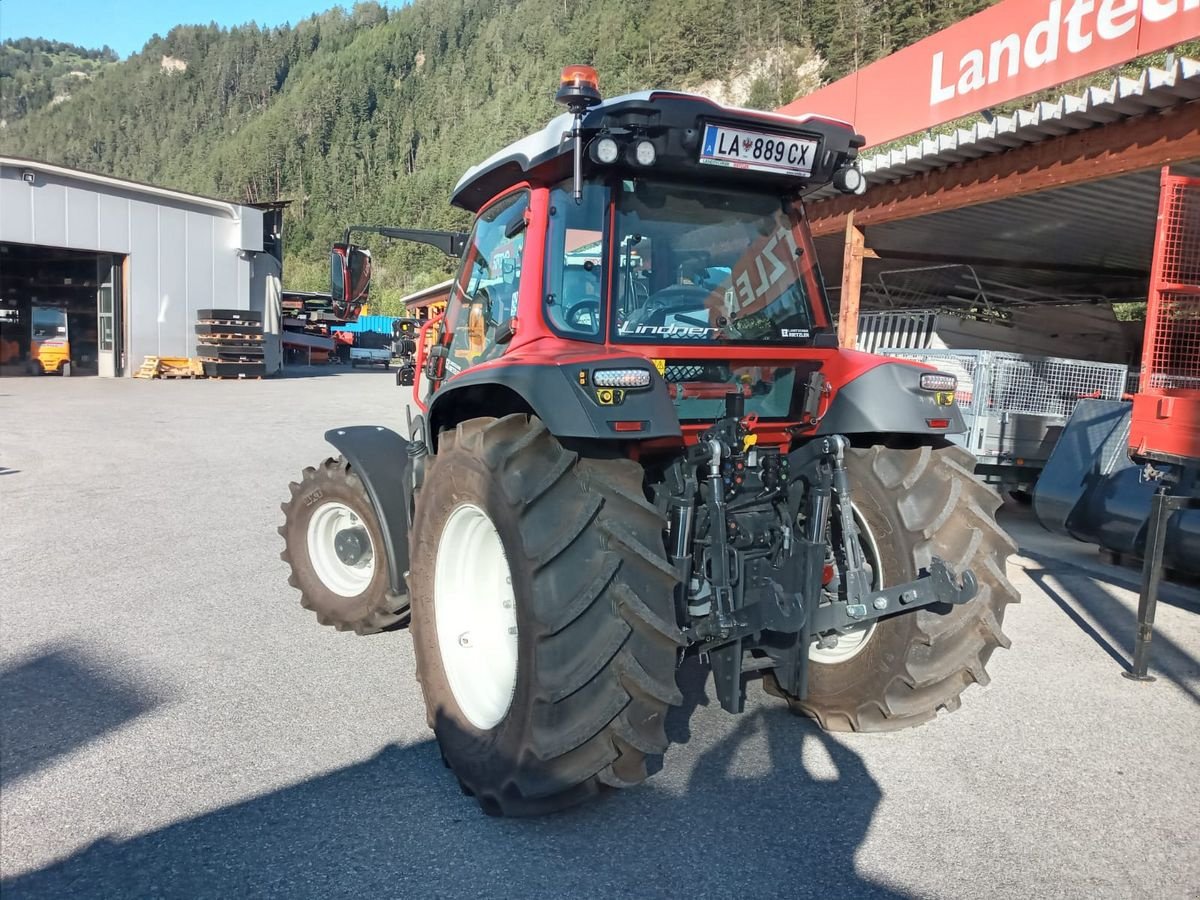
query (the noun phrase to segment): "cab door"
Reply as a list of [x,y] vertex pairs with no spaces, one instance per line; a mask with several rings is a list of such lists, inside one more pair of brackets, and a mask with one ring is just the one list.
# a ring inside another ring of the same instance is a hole
[[441,343],[446,348],[442,381],[470,367],[494,358],[502,353],[512,333],[510,323],[516,313],[530,199],[529,191],[521,190],[509,194],[494,202],[479,214],[464,252],[461,267],[452,287],[444,321]]

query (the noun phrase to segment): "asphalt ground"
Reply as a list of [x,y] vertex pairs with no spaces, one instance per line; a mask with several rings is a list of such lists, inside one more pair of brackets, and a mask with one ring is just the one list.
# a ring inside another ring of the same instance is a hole
[[1168,586],[1159,609],[1152,685],[1120,678],[1134,635],[1137,573],[1098,564],[1094,549],[1046,535],[1019,510],[1004,511],[1023,548],[1009,570],[1023,597],[1004,623],[1013,647],[992,657],[990,686],[967,689],[961,710],[918,729],[887,735],[826,735],[751,684],[746,714],[728,716],[690,665],[681,672],[691,700],[671,721],[672,743],[661,772],[644,785],[538,821],[485,818],[443,767],[425,721],[407,633],[361,638],[318,627],[286,583],[276,528],[288,481],[329,452],[321,437],[327,427],[368,422],[403,428],[401,392],[385,372],[252,382],[0,378],[0,893],[5,897],[318,897],[807,896],[1196,898],[1200,892],[1200,591]]

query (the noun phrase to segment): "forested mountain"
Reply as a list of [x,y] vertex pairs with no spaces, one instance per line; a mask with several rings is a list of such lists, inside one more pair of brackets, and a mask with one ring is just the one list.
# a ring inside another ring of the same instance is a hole
[[[72,83],[69,99],[55,100],[32,75],[47,68],[35,60],[10,77],[6,61],[25,41],[4,44],[3,110],[11,110],[0,132],[0,151],[245,202],[288,198],[286,283],[290,287],[320,287],[327,247],[346,224],[372,222],[436,228],[464,226],[466,218],[447,204],[449,189],[467,167],[556,114],[552,98],[560,66],[577,61],[596,65],[605,95],[658,86],[696,88],[722,99],[769,109],[988,5],[990,0],[602,0],[418,0],[390,12],[372,2],[327,12],[287,28],[179,26],[121,63],[106,62]],[[380,244],[377,285],[392,297],[445,276],[444,262],[409,246]],[[83,59],[109,60],[109,52],[66,48]]]
[[38,38],[22,38],[0,42],[0,123],[11,122],[29,113],[66,100],[76,91],[87,84],[101,67],[118,61],[117,55],[107,46],[97,51],[66,43]]

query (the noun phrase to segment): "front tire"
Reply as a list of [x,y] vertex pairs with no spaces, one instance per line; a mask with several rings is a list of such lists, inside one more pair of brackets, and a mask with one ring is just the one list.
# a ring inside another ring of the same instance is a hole
[[[665,718],[669,707],[683,702],[674,679],[681,636],[674,620],[672,593],[677,579],[662,547],[663,516],[644,497],[642,468],[628,459],[590,460],[564,448],[536,417],[514,415],[470,420],[443,434],[416,504],[412,573],[414,650],[429,720],[448,766],[489,815],[535,815],[568,807],[596,794],[602,786],[626,787],[647,778],[646,758],[666,750]],[[461,658],[477,649],[499,658],[474,664]],[[474,583],[460,574],[478,570]],[[502,657],[515,650],[511,667]]]
[[786,698],[794,711],[815,718],[826,730],[877,732],[913,726],[932,719],[941,708],[952,712],[960,706],[960,695],[971,683],[988,684],[985,666],[996,647],[1010,645],[1001,628],[1006,606],[1020,597],[1005,573],[1006,559],[1017,547],[995,521],[995,511],[1001,503],[998,493],[972,476],[973,456],[957,446],[903,450],[877,446],[851,450],[846,459],[855,510],[868,551],[882,571],[882,587],[905,583],[918,577],[936,555],[958,572],[971,569],[980,583],[976,598],[957,606],[934,605],[877,621],[860,646],[852,646],[839,662],[837,653],[810,653],[809,694],[804,700],[786,696],[773,676],[766,677],[767,691]]
[[345,459],[339,456],[304,470],[300,481],[289,484],[290,498],[280,506],[286,519],[278,531],[286,542],[280,558],[290,566],[289,584],[301,592],[301,606],[314,612],[320,624],[364,635],[403,625],[408,619],[407,599],[391,590],[383,537],[371,501],[362,482]]

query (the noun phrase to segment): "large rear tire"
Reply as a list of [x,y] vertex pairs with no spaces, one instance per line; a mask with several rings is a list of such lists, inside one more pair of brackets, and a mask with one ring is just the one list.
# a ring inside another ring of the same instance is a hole
[[429,720],[448,766],[489,815],[536,815],[568,807],[597,793],[603,785],[624,788],[647,778],[646,757],[663,753],[668,745],[664,727],[668,707],[683,702],[674,678],[682,637],[675,623],[672,600],[676,577],[663,551],[663,516],[644,498],[642,466],[627,459],[592,460],[565,449],[536,417],[473,418],[442,435],[415,506],[412,577],[414,649]]
[[1006,605],[1020,598],[1005,574],[1006,558],[1017,546],[996,523],[995,512],[1001,503],[999,495],[972,475],[972,455],[957,447],[900,450],[876,446],[850,451],[847,461],[855,508],[869,562],[879,570],[883,587],[914,580],[936,555],[958,572],[971,568],[979,582],[978,596],[963,605],[929,607],[878,621],[859,645],[851,639],[848,653],[814,651],[810,656],[809,695],[803,701],[785,695],[772,675],[764,683],[769,692],[786,698],[794,711],[815,718],[827,731],[891,731],[929,721],[942,709],[957,710],[962,691],[972,683],[987,684],[986,664],[997,646],[1010,646],[1001,629]]
[[286,518],[278,530],[286,542],[280,558],[290,566],[289,584],[301,592],[301,606],[314,612],[320,624],[364,635],[402,626],[408,619],[407,598],[392,592],[382,534],[371,501],[362,482],[345,459],[339,456],[304,470],[300,481],[289,484],[290,498],[280,506]]

